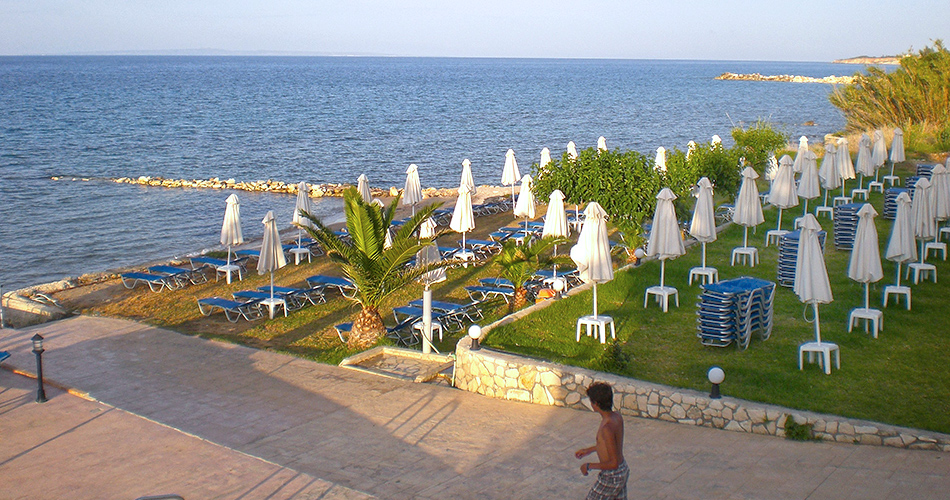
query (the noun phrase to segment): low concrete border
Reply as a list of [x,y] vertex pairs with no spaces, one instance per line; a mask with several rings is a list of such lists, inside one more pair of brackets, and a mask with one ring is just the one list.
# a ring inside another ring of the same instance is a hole
[[[415,350],[388,346],[379,346],[353,355],[341,361],[339,366],[386,377],[422,383],[435,379],[439,373],[452,366],[455,361],[451,355],[431,353],[424,353]],[[436,367],[425,371],[415,377],[410,377],[396,373],[389,372],[363,367],[362,364],[384,356],[389,356],[413,359],[429,363],[438,363]]]

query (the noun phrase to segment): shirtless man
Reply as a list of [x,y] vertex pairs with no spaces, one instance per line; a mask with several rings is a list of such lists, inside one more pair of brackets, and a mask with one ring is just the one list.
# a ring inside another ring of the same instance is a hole
[[575,452],[575,457],[580,459],[596,451],[599,462],[582,463],[580,467],[581,473],[586,477],[591,469],[600,469],[597,481],[586,497],[589,500],[626,500],[629,470],[623,456],[624,423],[620,413],[612,410],[613,400],[612,388],[609,384],[597,382],[588,387],[587,393],[593,408],[602,418],[596,437],[596,446],[580,449]]

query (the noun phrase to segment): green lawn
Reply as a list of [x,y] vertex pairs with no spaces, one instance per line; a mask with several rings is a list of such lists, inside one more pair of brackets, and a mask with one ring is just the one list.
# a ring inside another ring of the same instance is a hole
[[[592,311],[592,295],[589,291],[564,300],[515,323],[492,330],[484,342],[493,347],[571,365],[607,370],[647,381],[707,391],[706,370],[717,364],[727,373],[722,389],[726,395],[801,409],[950,433],[950,331],[947,327],[949,263],[937,260],[939,283],[928,282],[913,286],[913,310],[893,305],[885,309],[884,331],[874,340],[861,329],[848,334],[846,323],[850,309],[863,306],[863,285],[846,278],[850,252],[834,250],[831,221],[825,217],[819,220],[828,234],[825,256],[835,301],[820,307],[822,338],[840,345],[842,368],[827,376],[813,364],[799,372],[797,365],[797,345],[814,338],[814,326],[803,318],[812,316],[790,288],[777,286],[772,337],[764,342],[754,334],[749,349],[703,347],[696,335],[697,285],[687,286],[688,269],[701,264],[700,245],[690,248],[687,255],[666,263],[666,283],[679,289],[681,306],[664,313],[652,301],[647,309],[642,306],[645,288],[659,283],[660,263],[655,260],[616,275],[614,281],[598,286],[599,312],[614,317],[620,349],[606,348],[588,336],[575,343],[575,319]],[[718,241],[707,246],[707,265],[718,268],[722,280],[748,275],[776,282],[777,246],[764,247],[765,231],[776,227],[777,208],[765,211],[766,221],[749,235],[750,245],[759,247],[761,262],[756,268],[729,265],[731,248],[742,244],[742,227],[735,225],[720,233]],[[882,254],[890,235],[891,221],[883,219],[883,194],[872,193],[871,201],[880,214],[877,225]],[[882,287],[895,281],[895,265],[884,260],[884,279],[871,286],[872,307],[880,308]],[[791,228],[794,218],[801,215],[801,207],[786,210],[782,228]],[[682,221],[690,214],[678,214]]]

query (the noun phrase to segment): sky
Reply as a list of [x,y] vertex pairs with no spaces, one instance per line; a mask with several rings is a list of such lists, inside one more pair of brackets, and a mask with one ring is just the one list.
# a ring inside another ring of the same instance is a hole
[[360,55],[443,57],[510,57],[812,61],[825,61],[862,55],[893,55],[922,48],[938,38],[950,42],[950,2],[943,0],[786,1],[732,0],[690,2],[679,0],[602,0],[580,1],[545,0],[0,0],[0,55],[153,54],[201,54]]

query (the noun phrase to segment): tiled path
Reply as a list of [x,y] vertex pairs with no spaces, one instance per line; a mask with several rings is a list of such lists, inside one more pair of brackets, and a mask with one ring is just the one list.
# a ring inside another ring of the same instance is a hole
[[[68,484],[73,498],[133,498],[146,494],[177,492],[189,500],[208,498],[270,498],[265,494],[245,494],[249,484],[289,482],[274,499],[301,485],[329,494],[298,498],[347,498],[358,490],[382,498],[582,498],[593,479],[580,476],[572,451],[590,443],[599,420],[594,413],[496,400],[440,386],[410,383],[228,344],[197,339],[127,321],[80,316],[25,331],[0,330],[0,349],[14,353],[4,365],[34,371],[28,338],[39,331],[46,339],[45,376],[117,409],[51,390],[51,401],[43,405],[32,403],[28,380],[0,370],[1,402],[0,406],[0,498],[64,498],[17,487],[41,473],[45,484]],[[630,498],[941,498],[950,490],[950,456],[942,453],[823,443],[798,443],[767,437],[628,418],[625,453],[631,469]]]

